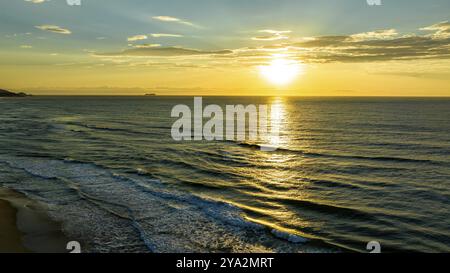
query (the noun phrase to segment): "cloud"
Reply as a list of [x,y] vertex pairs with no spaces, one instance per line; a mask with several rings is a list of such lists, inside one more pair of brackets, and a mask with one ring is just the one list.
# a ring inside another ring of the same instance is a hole
[[300,42],[296,44],[292,44],[295,46],[299,46],[308,48],[321,47],[330,47],[339,46],[343,44],[345,42],[349,40],[352,40],[350,36],[319,36],[321,37],[317,37],[307,38]]
[[55,25],[42,25],[38,26],[34,26],[38,29],[51,32],[60,34],[64,34],[67,35],[73,33],[70,30],[63,28],[60,27]]
[[289,37],[283,34],[287,34],[292,32],[290,30],[286,30],[282,31],[276,30],[267,29],[265,30],[261,30],[258,32],[268,34],[268,35],[253,37],[252,40],[261,41],[273,41],[277,40],[288,39]]
[[40,4],[48,1],[50,0],[25,0],[26,2],[30,2],[34,4]]
[[405,37],[387,40],[376,40],[357,42],[342,42],[339,46],[327,47],[318,47],[313,49],[312,53],[309,57],[314,60],[329,62],[363,62],[380,61],[403,60],[431,59],[440,58],[450,58],[450,39],[437,41],[431,38],[415,36],[413,37]]
[[30,49],[34,47],[30,45],[29,45],[21,45],[20,48],[25,49]]
[[126,56],[147,57],[169,57],[184,56],[207,55],[229,54],[233,52],[229,50],[211,51],[205,51],[193,49],[189,49],[180,47],[150,47],[148,48],[136,48],[124,50],[120,52],[104,53],[95,54],[98,56],[109,56],[113,57],[118,56]]
[[135,45],[128,45],[135,48],[152,48],[159,47],[162,45],[160,44],[139,44]]
[[179,37],[183,37],[183,35],[175,34],[158,33],[157,33],[152,33],[154,34],[150,34],[151,36],[156,38],[167,37],[171,37],[175,38]]
[[29,32],[26,33],[15,33],[11,35],[5,35],[5,38],[14,38],[24,36],[28,36],[33,34]]
[[258,32],[267,33],[278,35],[291,33],[293,31],[287,30],[281,30],[283,31],[270,29],[264,29],[266,30],[261,30]]
[[[400,35],[395,29],[378,30],[350,35],[342,35],[310,37],[299,39],[295,42],[290,42],[265,45],[254,48],[243,48],[234,50],[232,55],[223,56],[226,58],[231,58],[236,62],[248,64],[261,62],[275,54],[283,54],[288,58],[298,60],[307,63],[332,63],[341,62],[350,63],[417,60],[431,59],[450,59],[450,37],[443,35],[449,30],[449,24],[446,22],[442,22],[423,29],[422,30],[436,31],[434,35]],[[275,30],[271,33],[278,33]]]
[[282,36],[272,35],[268,35],[266,36],[257,36],[252,38],[252,40],[259,41],[273,41],[278,40],[287,39],[290,37]]
[[446,21],[422,28],[420,30],[429,31],[433,31],[436,32],[432,35],[436,38],[444,38],[442,39],[449,38],[450,36],[450,22]]
[[389,39],[398,36],[397,30],[393,29],[388,29],[386,30],[379,30],[351,35],[351,38],[356,41],[372,40],[383,39]]
[[[442,33],[448,31],[448,25],[446,21],[421,29],[428,31],[434,31],[432,35],[421,35],[417,34],[403,35],[394,29],[375,30],[356,34],[297,38],[283,43],[275,39],[270,43],[258,46],[237,48],[232,50],[216,50],[212,51],[179,47],[162,47],[158,44],[131,45],[131,48],[116,52],[97,53],[93,56],[102,57],[112,60],[132,60],[125,57],[158,57],[162,58],[177,57],[184,57],[175,60],[181,60],[192,63],[183,66],[194,64],[200,67],[211,67],[218,68],[227,66],[234,67],[253,67],[264,64],[275,55],[281,55],[291,60],[306,63],[353,63],[376,62],[421,60],[437,60],[450,59],[450,37],[446,38]],[[287,30],[262,30],[261,33],[265,33],[269,36],[283,36],[291,32]],[[155,60],[135,58],[132,63],[152,61],[151,65],[155,66]]]
[[168,16],[154,16],[153,19],[156,20],[164,22],[168,22],[177,23],[193,27],[198,27],[197,25],[191,22],[174,17]]
[[128,37],[127,41],[128,40],[130,42],[144,40],[148,39],[148,36],[146,35],[134,35],[136,36]]

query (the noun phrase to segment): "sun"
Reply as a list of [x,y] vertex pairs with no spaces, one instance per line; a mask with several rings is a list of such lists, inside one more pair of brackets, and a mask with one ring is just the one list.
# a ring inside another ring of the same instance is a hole
[[290,83],[296,79],[299,75],[303,73],[303,65],[299,62],[282,57],[276,57],[267,65],[263,66],[259,66],[259,71],[262,76],[266,79],[273,84],[278,85],[286,85]]

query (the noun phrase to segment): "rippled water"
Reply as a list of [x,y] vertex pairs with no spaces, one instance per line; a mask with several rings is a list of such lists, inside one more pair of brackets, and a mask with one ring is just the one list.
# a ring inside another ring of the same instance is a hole
[[281,148],[274,152],[261,151],[255,143],[223,142],[176,142],[171,139],[170,128],[175,119],[170,117],[171,108],[177,104],[193,104],[192,97],[32,97],[0,99],[0,185],[15,189],[48,205],[50,216],[63,222],[65,231],[75,238],[82,238],[90,251],[223,252],[257,251],[304,252],[352,250],[364,251],[368,241],[379,241],[385,251],[422,251],[431,252],[450,251],[450,99],[310,98],[222,98],[216,97],[204,98],[204,104],[276,104],[281,134],[275,141]]

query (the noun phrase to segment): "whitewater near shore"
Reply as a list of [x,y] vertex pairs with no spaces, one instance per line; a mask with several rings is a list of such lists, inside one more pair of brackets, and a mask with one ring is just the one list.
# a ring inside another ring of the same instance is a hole
[[272,152],[262,151],[256,143],[232,141],[208,141],[176,142],[169,136],[174,119],[170,116],[172,107],[179,104],[192,104],[192,97],[33,97],[0,101],[0,185],[15,190],[44,205],[48,217],[59,224],[68,239],[80,241],[83,252],[300,252],[366,251],[367,242],[380,241],[384,252],[419,251],[447,251],[450,244],[448,207],[450,172],[449,121],[450,99],[400,98],[285,98],[205,97],[203,103],[222,105],[277,103],[279,111],[276,116],[280,126],[279,148]]

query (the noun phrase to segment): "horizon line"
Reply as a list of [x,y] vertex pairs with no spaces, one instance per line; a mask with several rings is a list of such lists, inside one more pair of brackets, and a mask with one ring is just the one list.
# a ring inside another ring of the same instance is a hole
[[126,95],[114,94],[108,95],[96,94],[92,95],[76,94],[50,94],[36,95],[30,93],[31,97],[146,97],[150,98],[161,97],[287,97],[324,98],[450,98],[450,95],[446,96],[421,96],[397,95],[389,96],[367,95],[352,96],[348,95],[197,95],[164,95],[146,96],[145,94],[139,95]]

